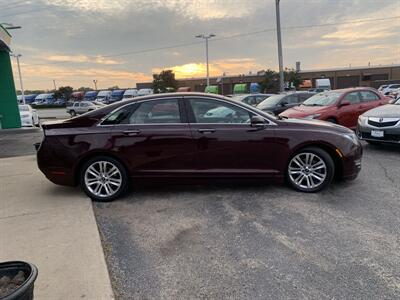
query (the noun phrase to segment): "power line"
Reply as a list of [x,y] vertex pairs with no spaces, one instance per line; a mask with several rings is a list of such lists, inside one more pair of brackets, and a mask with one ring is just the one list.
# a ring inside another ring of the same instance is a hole
[[[170,49],[187,47],[199,44],[202,44],[202,42],[190,42],[186,43],[183,43],[155,48],[151,48],[139,50],[128,51],[124,52],[111,54],[107,55],[87,56],[89,59],[108,58],[139,54],[153,52],[157,51]],[[348,24],[361,23],[370,22],[391,20],[400,18],[400,16],[393,16],[385,18],[365,19],[361,19],[349,21],[344,20],[340,22],[319,24],[301,25],[285,27],[282,27],[282,30],[293,30],[311,28],[324,27]],[[238,38],[243,37],[269,32],[274,32],[277,28],[270,28],[251,32],[236,34],[209,40],[213,42]],[[52,65],[56,64],[69,63],[69,61],[57,61],[51,63]],[[41,63],[37,64],[29,64],[32,65],[48,65],[49,63],[46,64]],[[72,55],[70,54],[63,54],[66,55]]]

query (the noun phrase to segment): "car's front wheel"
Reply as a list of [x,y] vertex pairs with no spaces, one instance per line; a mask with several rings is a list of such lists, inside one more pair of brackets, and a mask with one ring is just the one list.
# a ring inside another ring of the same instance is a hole
[[70,113],[71,117],[75,117],[76,116],[76,112],[73,110],[71,110]]
[[335,166],[331,156],[325,151],[319,148],[310,147],[303,149],[294,155],[289,162],[287,169],[287,178],[292,187],[299,191],[306,192],[318,192],[330,184],[334,176]]
[[124,194],[128,187],[128,175],[123,165],[117,160],[111,157],[103,156],[98,156],[87,161],[83,166],[81,170],[81,185],[88,196],[95,201],[106,202],[114,200]]

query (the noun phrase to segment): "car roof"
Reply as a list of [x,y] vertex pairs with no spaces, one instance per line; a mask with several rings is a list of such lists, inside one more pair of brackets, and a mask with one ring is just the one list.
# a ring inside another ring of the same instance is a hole
[[325,92],[339,92],[344,93],[356,91],[361,90],[377,91],[373,88],[369,87],[350,87],[352,88],[347,88],[339,89],[329,90]]

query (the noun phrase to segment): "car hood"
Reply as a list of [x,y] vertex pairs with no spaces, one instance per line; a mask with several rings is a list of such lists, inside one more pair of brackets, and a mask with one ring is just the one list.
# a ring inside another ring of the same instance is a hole
[[310,106],[300,105],[302,106],[297,106],[284,111],[281,115],[287,117],[304,117],[310,115],[319,113],[324,111],[329,106]]
[[318,120],[293,119],[289,118],[290,119],[284,119],[285,124],[291,124],[305,127],[309,128],[314,129],[319,126],[319,129],[325,129],[343,133],[353,133],[353,131],[343,126],[329,122]]
[[370,117],[376,117],[395,118],[399,118],[400,116],[400,105],[386,104],[388,105],[381,106],[370,110],[364,113],[363,116]]

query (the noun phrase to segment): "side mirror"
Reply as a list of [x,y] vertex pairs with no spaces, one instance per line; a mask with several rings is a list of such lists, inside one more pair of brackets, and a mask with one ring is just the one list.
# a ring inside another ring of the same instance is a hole
[[263,127],[265,126],[265,122],[264,118],[263,118],[259,116],[253,116],[251,119],[251,126],[254,127]]
[[348,106],[350,105],[350,102],[347,100],[343,100],[343,102],[342,100],[339,106],[339,107]]
[[279,104],[283,107],[284,107],[288,105],[288,103],[287,102],[283,102]]

